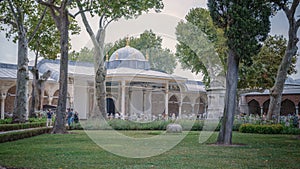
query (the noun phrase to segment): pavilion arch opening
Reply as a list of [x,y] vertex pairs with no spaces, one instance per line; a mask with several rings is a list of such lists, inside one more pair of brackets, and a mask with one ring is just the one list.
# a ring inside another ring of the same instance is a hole
[[287,99],[281,102],[281,107],[280,114],[281,116],[285,116],[292,115],[296,112],[295,105],[291,100]]
[[[44,90],[44,95],[42,101],[38,107],[38,108],[36,109],[41,110],[43,109],[43,105],[45,105],[49,104],[49,96],[47,92],[45,91]],[[32,97],[31,95],[29,102],[29,111],[31,109],[32,103]]]
[[115,117],[116,111],[115,103],[113,99],[111,98],[106,98],[107,109],[107,113],[108,117]]
[[179,103],[177,97],[174,95],[172,95],[169,100],[168,105],[168,116],[171,117],[173,116],[174,113],[176,118],[177,116],[178,118],[179,112]]
[[190,99],[187,95],[186,97],[184,97],[182,104],[182,115],[184,119],[185,117],[183,116],[189,116],[193,114],[194,114],[192,104]]
[[11,87],[9,90],[8,90],[6,99],[5,100],[5,112],[8,112],[13,113],[14,108],[14,104],[16,93],[16,86]]
[[152,92],[152,94],[151,100],[152,106],[151,111],[152,109],[152,115],[159,117],[162,116],[165,110],[165,106],[164,102],[165,103],[164,99],[165,97],[163,92],[161,91],[156,91]]
[[269,99],[263,103],[263,114],[267,115],[268,109],[269,109],[270,99]]
[[199,97],[196,99],[196,101],[194,107],[194,112],[197,116],[199,118],[205,118],[206,114],[206,106],[207,106],[203,98]]
[[[59,94],[59,90],[56,90],[54,94],[53,93],[53,98],[51,104],[52,105],[57,105],[58,104]],[[67,101],[66,106],[67,108],[71,108],[72,106],[72,104],[70,100],[72,100],[69,98],[71,98],[69,93],[67,93]]]
[[257,115],[260,115],[260,106],[258,102],[259,101],[257,101],[255,99],[251,100],[248,104],[249,112],[249,114]]

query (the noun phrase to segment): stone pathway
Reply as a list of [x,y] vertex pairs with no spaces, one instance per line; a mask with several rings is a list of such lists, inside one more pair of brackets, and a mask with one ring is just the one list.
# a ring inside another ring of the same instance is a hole
[[[41,128],[45,128],[47,127],[39,127],[37,128],[33,128],[21,129],[17,130],[3,131],[0,132],[0,136],[1,134],[12,133],[16,132],[27,131]],[[52,128],[54,126],[51,126],[47,128]]]

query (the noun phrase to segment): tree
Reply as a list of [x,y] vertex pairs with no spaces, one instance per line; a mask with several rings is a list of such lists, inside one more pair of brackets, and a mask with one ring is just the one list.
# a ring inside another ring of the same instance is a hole
[[282,94],[283,90],[285,81],[287,77],[288,71],[292,63],[292,59],[296,54],[298,49],[297,44],[299,40],[297,36],[297,32],[300,26],[300,22],[299,15],[295,17],[297,7],[299,7],[299,0],[287,1],[289,0],[273,0],[274,4],[278,7],[283,10],[288,20],[289,25],[288,34],[288,41],[286,50],[277,73],[277,75],[274,86],[271,88],[270,93],[270,102],[267,117],[268,120],[271,120],[272,116],[272,114],[277,116],[279,121]]
[[[0,26],[1,30],[6,30],[6,36],[9,40],[13,36],[13,42],[18,42],[18,52],[17,73],[16,92],[16,96],[14,106],[13,118],[13,122],[17,123],[26,121],[26,116],[28,113],[28,107],[27,109],[28,101],[28,82],[29,78],[28,67],[28,44],[31,44],[34,36],[39,28],[42,19],[45,15],[35,11],[40,10],[39,5],[35,1],[31,0],[25,2],[17,0],[14,1],[10,0],[5,1],[0,1],[0,21],[4,26]],[[35,21],[33,20],[39,18]]]
[[40,20],[37,18],[32,18],[32,22],[36,24],[40,22],[40,26],[38,30],[31,30],[27,31],[31,34],[35,31],[35,36],[33,36],[33,43],[29,43],[29,47],[35,54],[35,58],[34,65],[30,71],[32,73],[33,77],[32,83],[31,104],[29,112],[29,117],[36,117],[35,111],[42,109],[44,94],[44,84],[46,80],[50,77],[52,71],[46,71],[40,78],[39,73],[37,66],[38,57],[42,56],[42,57],[50,59],[55,59],[57,54],[59,51],[59,35],[57,31],[52,31],[56,28],[54,23],[48,10],[47,13],[47,8],[43,7],[45,8],[42,12],[39,7],[37,10],[40,16],[44,16],[44,20]]
[[47,7],[49,7],[48,8],[58,30],[60,35],[60,53],[61,57],[60,62],[60,67],[59,90],[59,96],[58,103],[56,111],[56,117],[54,127],[52,131],[52,133],[66,133],[65,122],[66,103],[67,97],[68,72],[68,65],[69,35],[69,31],[70,21],[68,8],[72,7],[71,1],[65,0],[58,2],[54,0],[50,1],[37,0],[37,2]]
[[228,0],[208,0],[208,7],[213,21],[216,25],[224,30],[224,34],[227,39],[228,51],[227,65],[226,84],[225,104],[221,127],[217,140],[218,144],[232,144],[232,129],[236,107],[236,100],[238,77],[239,64],[242,60],[245,66],[251,65],[251,57],[258,53],[261,47],[260,43],[265,40],[270,29],[270,24],[269,17],[271,14],[271,7],[265,0],[250,0],[246,1]]
[[151,69],[167,72],[167,73],[171,74],[173,73],[176,66],[176,60],[173,53],[172,53],[170,49],[164,48],[163,50],[162,45],[162,39],[159,35],[158,37],[151,29],[150,31],[146,30],[138,37],[125,37],[115,42],[113,46],[108,50],[108,56],[111,56],[112,53],[118,49],[124,47],[126,44],[127,38],[129,38],[130,44],[130,46],[140,51],[144,54],[144,56],[148,57]]
[[[139,16],[143,11],[147,12],[148,10],[153,8],[157,10],[161,9],[163,6],[161,0],[152,0],[144,1],[126,0],[104,1],[84,1],[76,0],[77,5],[79,10],[74,16],[80,14],[83,22],[88,33],[92,41],[95,51],[95,81],[96,101],[98,109],[92,116],[97,117],[101,117],[106,118],[106,98],[105,91],[106,93],[105,81],[106,71],[104,65],[104,49],[105,31],[107,27],[111,22],[121,18],[131,18]],[[96,36],[90,25],[86,16],[86,12],[89,12],[92,16],[96,15],[99,16],[99,25],[98,30]],[[96,113],[96,112],[100,112],[100,114]]]
[[[275,83],[276,75],[278,71],[278,64],[279,66],[284,55],[286,48],[287,41],[283,36],[279,36],[275,35],[276,36],[268,36],[261,49],[259,53],[252,57],[253,63],[250,67],[242,66],[239,73],[240,74],[239,79],[239,83],[238,85],[240,89],[250,89],[259,90],[270,89],[273,85]],[[290,75],[296,72],[296,59],[295,55],[292,59],[292,64],[288,70],[288,74]]]
[[[199,73],[200,72],[204,75],[203,80],[208,87],[211,77],[218,76],[225,73],[226,69],[225,61],[227,52],[227,48],[225,42],[224,31],[216,26],[213,22],[209,12],[207,9],[199,8],[194,8],[189,11],[185,18],[188,22],[180,21],[176,28],[176,35],[179,42],[176,47],[176,56],[184,69],[189,69],[193,72]],[[220,68],[222,71],[215,72],[214,68]]]

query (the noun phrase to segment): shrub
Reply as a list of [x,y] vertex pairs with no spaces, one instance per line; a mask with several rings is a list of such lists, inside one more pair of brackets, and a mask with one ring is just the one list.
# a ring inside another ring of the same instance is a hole
[[298,128],[290,127],[286,127],[286,125],[283,129],[282,134],[287,134],[296,135],[300,135],[300,129]]
[[0,124],[11,124],[12,122],[12,118],[8,118],[4,119],[0,119]]
[[38,122],[34,123],[28,123],[12,124],[4,124],[0,125],[0,131],[4,131],[17,130],[22,129],[33,128],[42,127],[46,126],[46,123],[42,122]]
[[282,133],[283,129],[283,125],[279,124],[267,124],[263,125],[247,124],[243,124],[239,126],[239,131],[243,133],[251,133],[268,134],[278,134]]
[[8,141],[12,141],[16,140],[30,137],[43,134],[48,133],[50,133],[51,129],[52,128],[39,128],[37,129],[27,130],[25,131],[13,132],[2,134],[0,136],[0,143],[6,142]]

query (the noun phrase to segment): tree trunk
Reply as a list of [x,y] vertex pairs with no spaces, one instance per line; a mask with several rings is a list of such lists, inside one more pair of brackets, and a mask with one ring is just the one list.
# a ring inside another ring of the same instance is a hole
[[284,11],[288,19],[289,23],[288,38],[288,42],[284,58],[283,58],[277,73],[277,76],[274,85],[270,91],[270,102],[268,111],[267,115],[267,119],[270,120],[272,119],[272,115],[276,115],[277,121],[278,123],[280,119],[280,111],[281,107],[282,93],[284,88],[284,84],[287,77],[287,73],[292,61],[292,57],[296,55],[298,49],[297,44],[299,40],[297,37],[297,32],[300,24],[300,20],[296,21],[294,17],[295,11],[299,3],[299,0],[294,0],[292,4],[291,9],[284,8]]
[[65,125],[65,118],[66,108],[67,94],[68,74],[68,33],[69,25],[68,14],[68,10],[62,8],[60,11],[59,24],[58,28],[60,32],[60,42],[61,50],[60,69],[59,90],[59,96],[57,108],[56,113],[56,117],[54,127],[52,133],[54,134],[58,133],[60,134],[67,133]]
[[30,111],[29,113],[29,117],[33,118],[37,118],[36,117],[35,111],[37,110],[38,100],[37,101],[38,97],[37,87],[38,75],[38,71],[36,67],[37,66],[34,66],[31,71],[33,76],[32,85],[31,103]]
[[221,122],[221,128],[218,137],[217,143],[220,144],[228,145],[232,144],[232,130],[234,118],[234,116],[236,109],[236,96],[237,92],[238,76],[239,59],[236,55],[232,49],[230,49],[228,58],[227,63],[228,68],[226,78],[226,85],[225,104],[223,116]]
[[[106,69],[104,65],[104,53],[103,48],[104,50],[105,29],[102,24],[103,16],[100,19],[99,28],[96,37],[89,23],[84,12],[81,12],[81,17],[84,24],[87,32],[89,35],[92,41],[93,45],[95,49],[94,63],[95,65],[95,88],[94,93],[95,104],[93,112],[91,113],[89,118],[101,117],[105,119],[106,117],[106,87],[105,85]],[[76,2],[80,11],[84,11],[81,4],[79,0],[76,1]]]
[[106,69],[104,63],[104,53],[103,48],[104,50],[105,29],[101,28],[99,28],[97,35],[97,41],[99,45],[98,47],[94,46],[95,48],[95,57],[94,59],[96,64],[95,66],[96,70],[95,77],[95,85],[96,97],[98,109],[100,111],[101,117],[102,118],[106,119],[106,83],[105,85]]
[[26,36],[26,31],[25,29],[21,24],[18,33],[18,61],[16,89],[16,95],[14,104],[13,121],[15,123],[22,123],[26,121],[26,117],[28,113],[28,82],[29,78],[28,65],[28,44]]

